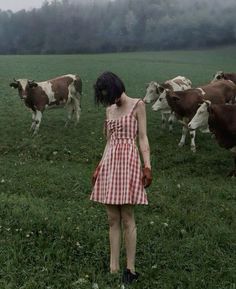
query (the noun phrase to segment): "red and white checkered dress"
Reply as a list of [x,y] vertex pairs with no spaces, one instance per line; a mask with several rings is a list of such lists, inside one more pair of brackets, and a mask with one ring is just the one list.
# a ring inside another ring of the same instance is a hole
[[146,193],[142,183],[142,171],[140,158],[137,146],[135,141],[137,136],[138,128],[137,119],[134,117],[133,112],[137,104],[141,100],[138,100],[128,114],[116,119],[105,120],[106,129],[108,129],[110,134],[110,145],[105,156],[100,164],[101,165],[92,193],[90,198],[91,200],[105,204],[114,204],[118,205],[129,204],[148,204]]

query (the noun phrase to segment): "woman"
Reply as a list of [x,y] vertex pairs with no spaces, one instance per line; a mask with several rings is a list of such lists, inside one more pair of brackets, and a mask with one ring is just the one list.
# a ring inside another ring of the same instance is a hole
[[[108,216],[109,226],[110,250],[110,273],[116,273],[120,270],[119,262],[121,238],[121,226],[123,225],[125,241],[127,261],[127,266],[123,274],[123,283],[131,283],[138,278],[138,274],[135,270],[136,238],[136,227],[134,215],[134,205],[139,204],[148,204],[145,188],[151,184],[152,179],[151,172],[149,143],[146,133],[146,118],[145,105],[141,99],[134,99],[127,96],[125,92],[125,86],[119,77],[111,72],[105,72],[99,76],[94,86],[96,102],[107,107],[106,112],[105,131],[107,138],[107,143],[102,158],[93,175],[93,191],[90,198],[91,200],[105,204]],[[144,166],[142,171],[139,153],[135,142],[138,134],[139,145],[143,160]]]

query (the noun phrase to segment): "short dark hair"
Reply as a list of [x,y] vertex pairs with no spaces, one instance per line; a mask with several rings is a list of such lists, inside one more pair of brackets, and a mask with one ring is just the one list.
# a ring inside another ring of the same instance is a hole
[[105,106],[109,106],[115,103],[115,100],[121,96],[124,91],[125,93],[125,86],[122,80],[115,74],[111,72],[108,71],[103,73],[98,77],[94,86],[95,94],[95,101],[97,104],[101,104]]

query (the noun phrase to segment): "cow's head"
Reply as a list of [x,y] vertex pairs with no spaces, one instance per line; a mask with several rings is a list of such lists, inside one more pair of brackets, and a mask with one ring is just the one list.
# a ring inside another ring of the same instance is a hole
[[219,72],[215,72],[217,73],[213,75],[213,80],[210,82],[214,82],[225,78],[224,73],[223,71],[217,71]]
[[163,88],[165,87],[159,86],[160,95],[159,97],[156,101],[152,107],[152,108],[154,111],[163,110],[169,110],[170,108],[166,98],[166,96],[168,89]]
[[147,83],[146,90],[146,94],[143,100],[145,103],[149,103],[153,102],[158,99],[158,98],[160,94],[159,88],[159,84],[157,82],[151,81],[148,85]]
[[17,87],[19,95],[21,99],[25,99],[30,95],[31,89],[32,89],[38,86],[38,85],[33,79],[33,81],[26,79],[14,79],[14,81],[8,85],[11,85],[9,86],[16,89]]
[[206,100],[199,104],[199,107],[196,113],[190,122],[189,121],[188,127],[189,129],[194,130],[198,128],[207,128],[208,125],[209,109],[211,102],[208,100]]

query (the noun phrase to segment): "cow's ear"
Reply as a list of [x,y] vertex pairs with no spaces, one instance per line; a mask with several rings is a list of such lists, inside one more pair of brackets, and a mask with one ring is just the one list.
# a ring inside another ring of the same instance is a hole
[[18,83],[17,82],[13,82],[9,84],[9,86],[16,89],[17,87],[18,89]]
[[160,93],[163,93],[164,91],[164,87],[160,85],[159,85],[158,89]]
[[166,90],[165,88],[166,94],[166,95],[171,96],[172,96],[172,91],[171,90],[167,88]]
[[178,95],[174,94],[172,96],[171,94],[171,99],[176,102],[180,100],[180,97]]
[[225,76],[224,72],[221,72],[217,77],[217,79],[226,79]]

